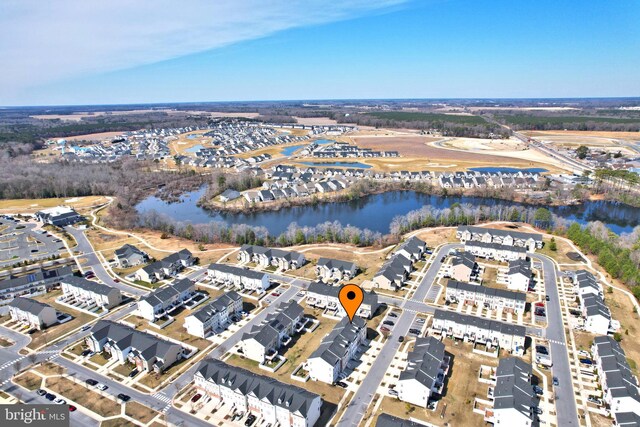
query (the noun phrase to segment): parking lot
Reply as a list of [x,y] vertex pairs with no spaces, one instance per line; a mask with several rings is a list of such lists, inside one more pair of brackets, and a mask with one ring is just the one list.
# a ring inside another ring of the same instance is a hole
[[44,230],[36,230],[38,224],[30,222],[25,222],[11,219],[3,215],[0,219],[0,267],[6,267],[26,261],[31,262],[47,259],[51,257],[66,253],[66,249],[62,241]]

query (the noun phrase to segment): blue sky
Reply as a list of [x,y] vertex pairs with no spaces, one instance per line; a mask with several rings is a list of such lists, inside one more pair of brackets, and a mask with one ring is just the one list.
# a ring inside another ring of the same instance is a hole
[[340,2],[339,7],[324,1],[243,0],[211,2],[200,0],[167,3],[151,10],[148,2],[113,2],[113,7],[80,6],[79,0],[61,0],[48,10],[33,12],[43,4],[10,0],[0,6],[0,63],[7,74],[0,85],[0,105],[29,105],[302,99],[485,97],[549,97],[640,96],[640,1],[553,1],[451,0],[447,1],[355,0]]

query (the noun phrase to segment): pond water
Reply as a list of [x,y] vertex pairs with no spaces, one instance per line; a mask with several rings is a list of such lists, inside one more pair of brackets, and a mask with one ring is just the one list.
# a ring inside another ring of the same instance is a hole
[[[410,191],[395,191],[363,197],[358,200],[349,202],[331,203],[286,208],[275,211],[266,211],[247,213],[230,213],[206,210],[195,205],[206,189],[203,188],[185,195],[180,203],[167,203],[155,197],[150,197],[138,204],[137,208],[140,213],[153,210],[177,220],[195,223],[207,223],[213,220],[256,226],[264,226],[274,235],[280,234],[293,222],[303,226],[314,226],[320,223],[337,220],[344,225],[349,224],[363,229],[365,228],[385,234],[389,232],[389,225],[395,216],[430,205],[436,208],[446,208],[456,203],[491,206],[497,205],[510,206],[523,206],[519,204],[502,200],[474,197],[446,197],[429,195]],[[627,232],[640,223],[640,210],[631,206],[612,202],[598,201],[592,201],[576,206],[550,207],[550,210],[561,217],[583,224],[590,221],[601,221],[616,233]]]
[[203,145],[199,144],[197,145],[195,145],[183,151],[193,153],[199,152],[198,151],[205,148]]
[[286,147],[281,150],[281,153],[286,156],[290,156],[291,155],[296,151],[300,149],[306,145],[296,145],[294,146]]

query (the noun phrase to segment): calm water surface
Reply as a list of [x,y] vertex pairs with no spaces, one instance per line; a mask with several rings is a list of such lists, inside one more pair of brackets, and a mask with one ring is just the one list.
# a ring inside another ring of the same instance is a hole
[[[361,228],[365,228],[385,234],[389,232],[389,225],[394,217],[420,208],[425,205],[430,205],[436,208],[446,208],[455,203],[490,206],[494,205],[515,206],[523,206],[520,204],[501,200],[473,197],[442,197],[407,191],[395,191],[363,197],[357,201],[336,203],[327,203],[310,206],[291,207],[280,210],[248,213],[228,213],[206,210],[197,206],[196,203],[205,190],[204,188],[185,195],[180,203],[167,203],[155,197],[150,197],[138,204],[137,208],[140,213],[153,210],[177,220],[195,223],[207,223],[214,220],[265,227],[273,234],[280,234],[293,222],[303,226],[314,226],[320,223],[337,220],[344,225],[351,225]],[[640,209],[618,203],[599,201],[593,201],[577,206],[550,207],[556,215],[584,224],[590,221],[601,221],[616,233],[627,232],[640,223]]]

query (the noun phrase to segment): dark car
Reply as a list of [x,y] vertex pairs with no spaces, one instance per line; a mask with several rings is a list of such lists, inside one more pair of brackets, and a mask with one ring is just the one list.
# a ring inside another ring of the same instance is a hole
[[399,316],[396,313],[392,312],[391,312],[387,315],[390,317],[396,318]]
[[124,402],[130,401],[131,397],[125,394],[121,393],[116,397]]
[[580,363],[587,365],[592,365],[593,363],[593,361],[589,359],[585,358],[581,358],[580,360],[579,358]]
[[348,384],[342,381],[338,381],[337,383],[336,381],[336,385],[342,388],[347,388],[348,386]]
[[398,342],[402,343],[403,341],[404,343],[404,338],[405,340],[404,336],[399,336],[398,338]]
[[555,386],[559,386],[559,382],[558,378],[554,376],[553,379],[553,385]]
[[132,378],[136,376],[139,372],[140,371],[136,368],[135,368],[129,373],[129,377]]
[[46,399],[50,401],[54,401],[56,399],[56,395],[55,395],[51,393],[46,393],[45,396]]
[[199,394],[195,394],[191,399],[191,402],[195,403],[196,402],[202,397],[202,394],[198,393]]
[[255,415],[251,414],[247,417],[247,418],[244,424],[247,427],[249,427],[253,425],[257,418]]
[[550,299],[549,295],[546,295],[545,298],[546,301],[550,301]]
[[97,381],[93,379],[88,379],[86,380],[85,381],[85,382],[87,385],[94,386],[98,384],[98,381]]
[[534,393],[538,395],[542,395],[543,393],[543,389],[538,386],[535,386],[534,384],[533,389]]
[[393,326],[394,324],[394,322],[389,320],[387,320],[383,322],[384,325]]
[[89,349],[85,350],[81,353],[81,356],[87,356],[93,351]]
[[412,328],[413,329],[409,329],[409,331],[411,334],[418,335],[420,334],[420,330]]

